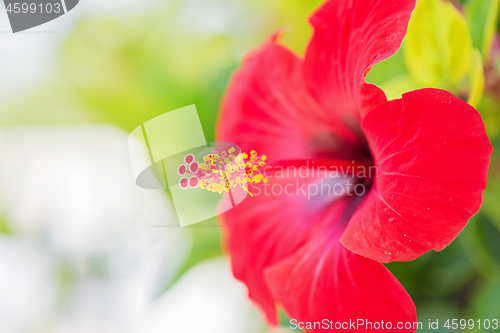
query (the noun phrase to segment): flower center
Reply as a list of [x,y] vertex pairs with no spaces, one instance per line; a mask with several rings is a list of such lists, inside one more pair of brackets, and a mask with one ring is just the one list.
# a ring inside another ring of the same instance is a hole
[[293,184],[293,188],[301,188],[302,194],[307,200],[307,207],[312,211],[317,211],[325,208],[341,198],[347,197],[351,197],[356,207],[369,192],[377,175],[377,167],[372,163],[366,163],[353,160],[325,159],[313,159],[311,160],[291,160],[287,161],[271,162],[272,172],[267,171],[268,175],[274,178],[282,179],[286,179],[285,184]]
[[[315,158],[309,161],[303,161],[299,163],[306,163],[311,167],[321,171],[321,175],[313,182],[321,189],[309,201],[309,207],[314,210],[323,208],[346,196],[352,197],[352,213],[358,207],[372,187],[378,172],[371,153],[368,142],[361,128],[358,120],[351,117],[343,120],[343,126],[337,127],[335,134],[331,129],[319,130],[307,142],[308,147]],[[297,160],[293,164],[297,165]]]

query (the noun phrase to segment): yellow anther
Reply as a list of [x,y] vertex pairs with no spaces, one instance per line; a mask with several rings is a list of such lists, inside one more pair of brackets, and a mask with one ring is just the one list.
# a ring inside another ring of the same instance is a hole
[[266,161],[267,160],[267,156],[266,155],[262,155],[261,159],[263,160],[261,161]]
[[267,183],[268,179],[263,176],[259,170],[267,164],[264,161],[268,158],[265,156],[260,157],[256,151],[252,150],[249,155],[243,152],[236,154],[230,154],[236,152],[236,148],[233,147],[227,151],[223,151],[218,154],[213,153],[203,157],[204,163],[200,163],[200,169],[203,175],[199,183],[200,187],[210,191],[222,193],[224,191],[229,192],[232,188],[241,187],[252,196],[248,189],[248,183],[258,183],[262,181]]

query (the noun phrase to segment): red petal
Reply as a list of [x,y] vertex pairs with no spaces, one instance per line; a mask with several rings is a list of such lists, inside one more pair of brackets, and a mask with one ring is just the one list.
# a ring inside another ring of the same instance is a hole
[[481,205],[492,149],[479,114],[474,108],[445,91],[434,89],[423,89],[405,94],[402,99],[389,102],[374,109],[364,118],[363,127],[378,169],[378,176],[369,194],[354,215],[341,239],[342,243],[353,252],[381,262],[413,260],[429,250],[442,250],[458,235],[472,216],[477,213]]
[[363,83],[361,90],[361,108],[362,116],[364,116],[371,110],[377,106],[386,102],[388,102],[384,92],[379,88],[375,85],[366,83]]
[[[268,184],[251,185],[250,191],[254,194],[254,198],[248,198],[239,205],[223,214],[221,218],[225,240],[225,246],[231,257],[233,273],[236,278],[244,282],[248,288],[250,297],[262,308],[271,324],[277,324],[276,304],[264,280],[264,269],[278,262],[297,251],[306,241],[317,220],[307,207],[308,201],[301,192],[297,192],[297,188],[316,179],[310,179],[271,178]],[[286,195],[277,191],[281,188],[295,195]],[[274,191],[272,186],[277,186]],[[287,188],[287,184],[293,184]]]
[[327,158],[332,157],[350,159],[357,159],[369,150],[366,143],[360,140],[360,124],[354,124],[349,128],[336,121],[316,104],[305,87],[301,61],[287,49],[275,43],[276,37],[272,37],[263,47],[246,58],[242,66],[233,77],[223,100],[217,131],[217,141],[235,142],[245,151],[255,150],[260,154],[265,154],[272,160],[311,159],[321,157]]
[[[416,310],[412,300],[404,288],[386,267],[379,263],[352,253],[340,244],[338,240],[343,228],[338,224],[333,228],[330,222],[329,232],[317,232],[314,237],[308,243],[292,256],[266,270],[266,277],[269,285],[277,301],[282,304],[288,315],[299,322],[317,322],[324,323],[324,319],[335,322],[356,322],[359,319],[373,323],[384,321],[386,329],[388,321],[394,330],[399,322],[416,322]],[[337,204],[336,212],[328,217],[338,220],[347,201]],[[314,329],[305,329],[309,333],[330,330],[318,327]],[[360,331],[381,331],[365,326],[360,326]],[[345,328],[354,329],[348,323]],[[403,331],[414,332],[415,328]]]
[[[364,74],[371,66],[391,56],[398,50],[405,35],[410,15],[415,6],[415,0],[330,0],[316,13],[312,16],[310,20],[314,27],[314,35],[307,50],[304,63],[305,69],[305,75],[309,89],[320,105],[341,119],[360,118],[362,113],[369,111],[366,105],[361,104],[361,93],[364,83]],[[371,87],[378,90],[379,100],[383,94],[379,89]]]

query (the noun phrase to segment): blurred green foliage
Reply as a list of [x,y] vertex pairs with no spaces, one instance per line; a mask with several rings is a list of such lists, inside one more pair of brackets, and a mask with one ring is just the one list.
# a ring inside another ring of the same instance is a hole
[[[401,56],[388,59],[383,66],[384,70],[391,67],[393,73],[388,80],[380,70],[371,72],[367,80],[373,82],[383,87],[389,99],[400,98],[403,93],[420,88],[429,87],[444,89],[467,101],[474,106],[478,106],[482,98],[484,87],[484,80],[483,63],[479,50],[473,47],[472,37],[465,17],[453,3],[440,0],[419,0],[412,15],[402,49],[397,53],[401,53],[404,60],[404,66],[401,61]],[[394,73],[395,69],[400,69],[399,73]]]
[[0,234],[5,235],[10,235],[12,232],[11,228],[5,216],[1,214],[0,215]]
[[499,9],[500,1],[498,0],[470,0],[465,3],[464,11],[471,34],[474,46],[481,51],[482,56],[486,63],[489,62],[499,13],[500,7]]
[[461,82],[470,70],[471,64],[472,41],[467,23],[464,17],[452,3],[436,0],[420,0],[412,14],[403,48],[407,67],[412,77],[419,85],[439,87],[445,89],[452,89]]
[[[299,54],[303,52],[312,31],[306,18],[322,1],[284,0],[272,4],[266,1],[240,2],[234,9],[228,1],[225,10],[234,11],[230,26],[204,30],[211,25],[194,21],[189,11],[199,11],[203,8],[187,6],[188,1],[176,1],[151,15],[120,18],[106,18],[95,20],[85,20],[79,23],[64,48],[59,72],[61,81],[69,84],[77,103],[84,106],[96,121],[116,124],[129,132],[142,123],[164,113],[187,105],[196,104],[207,142],[214,141],[214,131],[220,102],[231,74],[238,66],[243,56],[252,49],[257,47],[273,32],[284,27],[288,30],[281,41]],[[212,257],[222,255],[221,233],[214,218],[191,227],[194,238],[191,254],[175,278],[167,286],[174,282],[190,268],[199,262]],[[201,6],[201,1],[190,1]]]
[[[188,11],[201,11],[203,7],[185,5],[188,1],[177,1],[152,15],[128,17],[117,20],[108,18],[95,21],[82,21],[76,28],[64,49],[61,70],[65,82],[71,82],[81,101],[103,121],[116,124],[127,130],[132,130],[140,124],[161,114],[187,105],[196,104],[207,141],[213,141],[215,124],[220,101],[232,71],[236,69],[243,55],[260,44],[268,35],[286,25],[292,31],[284,36],[283,42],[300,53],[310,33],[306,17],[320,1],[294,1],[279,1],[273,4],[263,1],[248,2],[242,1],[235,7],[228,1],[226,10],[234,16],[230,21],[232,25],[205,30],[211,23],[195,21],[196,14]],[[202,1],[190,1],[201,6]],[[185,20],[178,17],[184,15]]]

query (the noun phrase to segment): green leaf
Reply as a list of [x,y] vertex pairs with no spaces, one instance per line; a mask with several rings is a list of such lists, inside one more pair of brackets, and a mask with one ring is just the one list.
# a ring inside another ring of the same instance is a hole
[[483,68],[483,64],[480,52],[476,49],[474,49],[472,59],[472,69],[470,73],[470,90],[469,94],[468,103],[477,108],[482,100],[484,90],[485,82],[484,72]]
[[418,89],[423,87],[417,85],[412,79],[409,75],[403,75],[392,79],[388,81],[381,85],[382,90],[384,91],[388,100],[398,99],[401,98],[404,93]]
[[498,228],[485,216],[482,217],[484,218],[478,219],[477,228],[478,234],[485,249],[491,257],[491,258],[496,260],[498,266],[500,267],[500,232]]
[[[481,279],[471,298],[469,309],[464,317],[467,318],[473,318],[475,322],[474,329],[472,330],[467,330],[467,332],[474,333],[479,333],[491,331],[492,332],[498,332],[498,330],[492,329],[484,329],[485,322],[491,325],[493,319],[500,319],[498,316],[499,312],[500,288],[500,279],[496,276],[492,276],[490,279],[486,280]],[[480,321],[481,327],[479,328],[478,320]]]
[[[487,133],[490,139],[493,142],[495,150],[499,145],[495,140],[497,139],[500,132],[500,113],[497,111],[500,110],[500,100],[490,96],[485,96],[482,101],[479,110],[484,121]],[[500,191],[500,188],[497,190]]]
[[488,63],[491,52],[492,45],[494,40],[495,31],[498,20],[500,5],[500,0],[470,0],[465,3],[464,9],[471,33],[473,43],[476,48],[480,49],[484,60]]
[[455,6],[451,3],[440,0],[419,0],[411,17],[405,42],[403,46],[406,64],[412,78],[419,84],[438,88],[449,89],[455,87],[464,80],[471,70],[472,44],[471,36],[465,19]]
[[[494,171],[490,173],[490,177],[487,188],[484,193],[483,197],[484,203],[481,212],[494,222],[496,226],[500,231],[500,198],[498,194],[500,193],[500,181],[495,177],[499,176]],[[499,160],[495,159],[492,161],[496,162]]]
[[[500,267],[497,260],[492,256],[492,252],[496,251],[495,246],[491,244],[491,238],[485,239],[484,233],[490,231],[493,226],[484,219],[488,218],[484,214],[480,213],[471,219],[458,238],[463,249],[468,258],[469,262],[475,269],[478,273],[484,277],[489,277],[500,274]],[[495,235],[491,235],[495,239]]]
[[408,72],[405,65],[405,61],[402,49],[400,49],[392,56],[378,64],[374,65],[366,77],[366,81],[382,87],[383,84],[391,80],[401,76],[408,75]]
[[[445,332],[449,332],[449,330],[443,327],[447,319],[454,318],[459,318],[459,312],[457,308],[457,305],[452,302],[440,301],[435,301],[419,305],[417,314],[419,322],[422,322],[422,328],[417,331],[422,332],[432,332],[436,333]],[[434,323],[438,321],[437,329],[429,328],[429,323]]]

